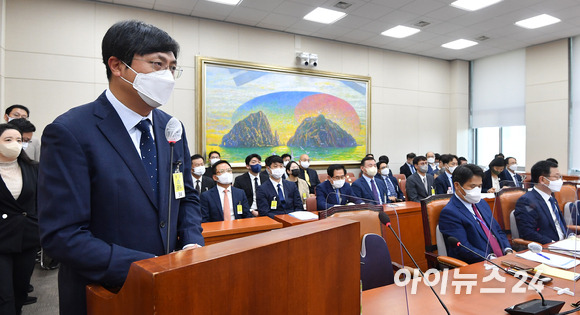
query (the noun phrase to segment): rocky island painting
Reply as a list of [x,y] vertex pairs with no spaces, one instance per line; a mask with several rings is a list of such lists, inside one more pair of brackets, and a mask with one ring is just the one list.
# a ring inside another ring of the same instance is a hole
[[304,73],[288,68],[249,67],[246,63],[239,65],[213,59],[205,59],[197,60],[201,70],[202,86],[199,113],[203,113],[198,121],[202,128],[202,136],[198,140],[199,153],[206,153],[216,149],[224,158],[238,166],[244,165],[244,159],[248,154],[257,153],[265,157],[272,154],[290,153],[294,156],[304,153],[309,154],[318,164],[339,163],[356,163],[368,151],[367,144],[369,126],[368,115],[370,77],[357,77],[323,73]]

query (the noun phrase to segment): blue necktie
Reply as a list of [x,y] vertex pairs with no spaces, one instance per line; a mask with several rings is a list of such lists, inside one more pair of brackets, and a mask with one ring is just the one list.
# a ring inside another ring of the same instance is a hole
[[158,189],[158,175],[157,158],[157,154],[155,144],[150,132],[150,123],[149,119],[145,119],[140,121],[136,126],[137,129],[141,131],[140,148],[141,154],[141,158],[149,178],[153,190],[156,196]]
[[341,204],[341,201],[339,189],[334,189],[336,190],[337,204]]
[[371,178],[370,182],[372,187],[372,191],[374,199],[375,200],[380,204],[380,200],[378,192],[373,178],[372,180]]
[[395,196],[396,194],[395,189],[389,177],[387,177],[386,176],[385,181],[387,185],[388,191],[388,196]]
[[285,200],[281,186],[281,184],[278,184],[277,187],[278,187],[277,191],[278,195],[278,199],[283,207],[285,204]]
[[565,238],[567,237],[566,232],[567,230],[565,225],[562,221],[559,214],[559,209],[556,201],[554,197],[550,197],[549,199],[551,203],[552,207],[552,209],[559,223]]

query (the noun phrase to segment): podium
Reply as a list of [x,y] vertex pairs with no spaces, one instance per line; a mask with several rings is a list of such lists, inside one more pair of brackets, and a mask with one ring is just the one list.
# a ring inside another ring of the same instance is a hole
[[332,218],[329,219],[272,231],[215,244],[200,248],[180,251],[168,255],[135,262],[131,266],[125,284],[118,293],[113,293],[98,285],[87,285],[87,309],[89,315],[164,314],[307,314],[358,314],[360,310],[360,264],[359,223],[348,219]]

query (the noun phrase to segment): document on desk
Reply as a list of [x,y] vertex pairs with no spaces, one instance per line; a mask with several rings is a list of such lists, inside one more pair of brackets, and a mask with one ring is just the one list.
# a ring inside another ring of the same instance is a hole
[[538,262],[543,263],[550,266],[559,268],[564,269],[568,269],[580,264],[580,260],[577,260],[573,258],[543,252],[540,254],[531,252],[530,250],[525,252],[516,254],[516,256],[529,260]]
[[297,219],[302,220],[311,220],[318,219],[318,215],[315,214],[307,211],[294,211],[296,212],[289,213],[289,215]]
[[542,275],[547,276],[557,277],[563,279],[576,281],[580,278],[580,274],[578,273],[574,273],[574,272],[551,267],[544,264],[541,264],[534,268],[535,271],[539,271]]
[[555,252],[567,255],[575,256],[576,257],[580,257],[580,238],[575,237],[572,237],[556,242],[552,244],[548,245],[548,249]]

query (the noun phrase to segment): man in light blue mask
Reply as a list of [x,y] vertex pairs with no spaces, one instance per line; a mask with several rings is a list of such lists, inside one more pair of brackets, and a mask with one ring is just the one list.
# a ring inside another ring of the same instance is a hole
[[[154,26],[137,21],[123,21],[115,24],[106,33],[102,42],[102,55],[108,77],[108,88],[93,102],[74,108],[60,116],[44,130],[39,173],[38,210],[42,245],[51,257],[62,262],[59,273],[60,314],[87,314],[85,285],[93,283],[112,288],[122,287],[132,262],[166,254],[173,251],[203,246],[204,241],[201,231],[201,215],[198,195],[192,184],[191,163],[185,132],[172,148],[165,136],[165,129],[171,117],[157,108],[169,102],[175,80],[182,72],[177,66],[179,44],[164,31]],[[170,185],[170,176],[181,173],[184,189]],[[173,160],[169,159],[173,149]]]
[[247,199],[251,210],[255,217],[259,215],[256,199],[256,189],[269,178],[267,172],[261,172],[262,168],[261,161],[261,155],[253,153],[247,156],[245,160],[247,172],[235,178],[234,187],[244,190]]

